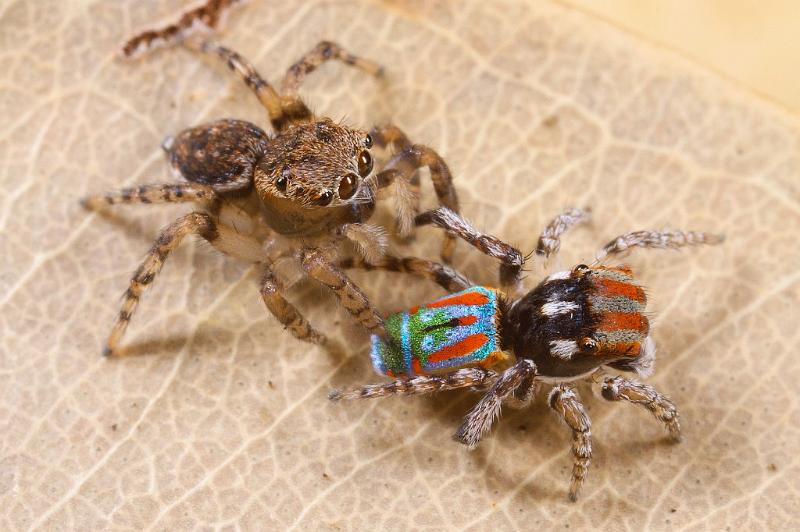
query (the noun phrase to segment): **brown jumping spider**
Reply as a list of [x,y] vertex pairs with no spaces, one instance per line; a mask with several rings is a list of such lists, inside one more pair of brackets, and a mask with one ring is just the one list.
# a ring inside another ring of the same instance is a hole
[[[458,202],[448,167],[438,154],[426,146],[411,143],[400,129],[392,125],[375,128],[369,133],[314,116],[297,92],[306,75],[328,60],[335,59],[379,77],[380,65],[353,55],[331,42],[321,42],[288,69],[278,93],[240,54],[212,43],[186,40],[184,46],[220,59],[253,91],[267,111],[275,134],[271,136],[255,125],[241,120],[222,120],[183,131],[163,144],[172,169],[185,182],[139,186],[83,199],[84,206],[95,208],[117,204],[194,202],[202,207],[166,226],[134,274],[104,353],[114,354],[144,290],[152,283],[168,256],[188,235],[198,235],[224,253],[262,266],[261,296],[270,312],[299,339],[319,343],[325,339],[281,293],[282,287],[271,266],[277,259],[295,258],[307,275],[331,289],[348,312],[367,330],[384,336],[383,319],[360,289],[342,272],[337,256],[346,239],[354,242],[364,259],[347,260],[345,266],[404,271],[427,277],[450,289],[463,279],[448,267],[420,259],[387,256],[384,229],[367,223],[375,208],[377,191],[393,185],[398,193],[397,226],[401,235],[409,235],[415,225],[434,224],[447,230],[441,256],[449,262],[456,235],[503,261],[505,280],[514,280],[523,261],[519,251],[477,231],[458,216]],[[125,45],[126,55],[145,45],[180,37],[182,28],[192,26],[192,15],[214,22],[221,7],[230,2],[216,0],[183,17],[178,25],[142,33]],[[428,167],[441,208],[419,214],[417,169]],[[398,151],[379,172],[373,172],[372,147],[393,145]]]
[[[600,260],[634,247],[673,248],[689,245],[719,243],[722,237],[698,232],[666,231],[641,231],[620,235],[602,248],[595,263],[552,274],[521,298],[510,298],[500,291],[478,285],[386,318],[389,341],[373,335],[371,356],[376,372],[399,380],[331,393],[332,400],[420,394],[470,387],[486,390],[485,395],[468,414],[454,438],[471,448],[477,445],[500,414],[501,406],[527,407],[543,383],[553,385],[547,402],[573,433],[574,464],[568,498],[574,501],[588,473],[592,452],[590,419],[572,383],[585,379],[596,383],[605,370],[634,372],[645,378],[654,370],[655,347],[645,309],[647,300],[644,290],[627,266],[601,266]],[[680,440],[680,429],[676,405],[651,386],[616,375],[603,378],[602,397],[612,401],[624,400],[644,407],[666,427],[673,441]],[[537,253],[546,256],[558,250],[561,232],[585,217],[585,212],[574,208],[554,219],[541,236]]]

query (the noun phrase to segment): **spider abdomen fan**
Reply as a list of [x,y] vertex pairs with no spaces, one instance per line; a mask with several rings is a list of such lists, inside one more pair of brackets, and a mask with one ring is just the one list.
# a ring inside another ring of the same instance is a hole
[[472,366],[490,367],[508,356],[500,349],[499,320],[502,294],[490,288],[476,286],[391,316],[384,322],[389,338],[387,342],[373,335],[371,355],[374,368],[378,373],[392,377],[404,376],[429,375]]

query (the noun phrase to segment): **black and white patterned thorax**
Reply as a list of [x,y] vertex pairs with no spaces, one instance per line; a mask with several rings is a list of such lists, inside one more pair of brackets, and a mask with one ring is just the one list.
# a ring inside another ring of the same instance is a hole
[[582,352],[580,341],[592,335],[596,321],[589,308],[590,280],[584,276],[572,276],[570,270],[551,275],[526,295],[510,305],[503,321],[502,337],[507,344],[505,348],[513,351],[517,358],[528,358],[535,362],[538,373],[543,376],[568,377],[583,374],[599,365],[595,356]]

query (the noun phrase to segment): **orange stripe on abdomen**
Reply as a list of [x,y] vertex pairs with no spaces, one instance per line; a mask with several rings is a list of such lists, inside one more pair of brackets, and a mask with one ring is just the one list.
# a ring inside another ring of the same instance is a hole
[[473,315],[468,315],[466,316],[458,317],[459,325],[466,326],[467,326],[475,324],[478,320],[477,316]]
[[454,358],[465,356],[483,347],[490,340],[484,333],[477,333],[469,336],[458,342],[433,353],[429,356],[427,362],[432,363],[440,362]]
[[640,286],[633,284],[606,278],[598,278],[593,280],[595,294],[601,296],[608,297],[623,296],[638,302],[642,304],[646,304],[646,296],[644,291]]
[[649,321],[644,315],[637,313],[604,312],[600,314],[600,320],[597,326],[597,331],[610,332],[620,330],[634,330],[646,335],[649,330]]
[[459,295],[447,298],[425,305],[428,308],[434,308],[455,305],[466,305],[470,306],[475,305],[485,305],[488,301],[488,297],[480,292],[470,291]]

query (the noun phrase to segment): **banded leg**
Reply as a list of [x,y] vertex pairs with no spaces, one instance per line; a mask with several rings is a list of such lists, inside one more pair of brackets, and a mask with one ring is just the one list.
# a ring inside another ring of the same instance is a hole
[[386,337],[383,319],[364,294],[339,268],[324,257],[321,250],[313,248],[304,248],[300,254],[300,260],[303,268],[310,276],[331,289],[347,311],[367,330],[382,337]]
[[517,388],[506,400],[506,404],[510,407],[516,409],[520,409],[527,408],[537,394],[541,386],[541,383],[535,379],[535,375],[531,374],[523,380]]
[[485,433],[489,431],[500,413],[503,401],[513,393],[527,378],[535,376],[536,367],[530,359],[521,359],[512,367],[504,371],[473,409],[467,415],[453,438],[473,449],[478,444]]
[[[459,212],[459,204],[450,169],[440,155],[432,149],[422,144],[411,144],[406,135],[396,126],[390,124],[375,128],[369,133],[376,145],[383,147],[390,143],[402,150],[390,159],[382,171],[375,176],[379,189],[396,182],[401,191],[398,203],[398,228],[401,236],[409,236],[413,228],[414,217],[419,213],[419,182],[418,169],[425,167],[429,169],[432,182],[440,205],[455,212]],[[442,249],[442,257],[445,262],[449,262],[452,256],[455,239],[454,235],[446,234]]]
[[536,251],[537,255],[546,259],[552,255],[557,254],[560,248],[561,242],[560,237],[568,230],[575,225],[589,219],[590,214],[589,209],[569,208],[551,220],[542,232],[538,240]]
[[216,56],[220,58],[232,72],[242,79],[245,83],[255,94],[268,113],[271,123],[276,130],[281,131],[291,120],[308,120],[312,118],[312,112],[301,102],[290,109],[284,109],[283,101],[277,92],[257,71],[249,61],[236,52],[208,41],[197,43],[187,41],[186,45],[197,51]]
[[610,241],[596,253],[595,263],[599,263],[606,257],[622,253],[634,247],[669,249],[676,249],[681,247],[706,244],[707,245],[715,245],[724,241],[725,236],[695,231],[666,230],[664,231],[636,231],[623,234]]
[[378,77],[383,76],[383,67],[375,62],[359,57],[348,52],[335,42],[327,41],[321,41],[289,68],[281,84],[281,94],[287,98],[296,98],[299,88],[306,76],[328,60],[337,60],[360,69],[368,74]]
[[97,209],[107,205],[193,202],[212,202],[218,199],[218,196],[211,187],[193,183],[179,183],[175,184],[151,184],[121,189],[103,194],[85,197],[80,201],[83,206],[90,209]]
[[641,406],[647,409],[655,418],[663,423],[668,431],[673,441],[677,442],[681,440],[681,434],[677,408],[671,400],[649,385],[619,376],[605,377],[602,387],[602,396],[609,401],[617,401],[624,400]]
[[592,456],[591,431],[591,422],[574,387],[562,384],[552,389],[549,398],[549,404],[552,409],[557,412],[573,433],[573,441],[572,450],[574,457],[574,463],[569,492],[569,499],[573,502],[577,500],[577,495],[588,474],[588,470]]
[[208,214],[195,212],[184,216],[175,221],[164,229],[150,250],[147,256],[131,278],[130,285],[123,298],[122,306],[106,345],[103,355],[110,356],[115,352],[144,291],[153,281],[162,268],[167,257],[183,240],[187,235],[196,234],[201,236],[212,244],[218,237],[217,226]]
[[278,320],[287,329],[298,339],[316,344],[324,344],[326,340],[325,336],[314,329],[298,310],[281,295],[281,285],[271,270],[266,267],[262,280],[260,292],[263,300],[267,308]]
[[478,367],[461,369],[447,374],[419,376],[408,379],[401,379],[386,383],[367,385],[360,387],[342,390],[334,390],[330,392],[329,399],[333,401],[356,399],[385,397],[397,395],[418,395],[463,388],[484,386],[497,378],[496,372]]
[[401,273],[407,273],[428,279],[438,284],[449,292],[456,292],[467,289],[474,284],[461,274],[450,267],[436,262],[414,257],[398,257],[390,255],[384,255],[380,260],[370,263],[359,257],[346,259],[339,262],[339,266],[344,269],[357,268],[369,271],[377,269]]
[[445,230],[450,234],[461,238],[485,254],[501,261],[500,272],[500,279],[502,286],[515,285],[519,278],[526,259],[519,250],[495,237],[482,233],[463,218],[448,208],[443,207],[438,209],[425,212],[417,216],[415,221],[416,225],[435,225]]
[[131,279],[130,285],[123,298],[123,304],[117,320],[113,327],[104,352],[107,357],[115,353],[143,292],[153,281],[171,252],[179,246],[186,236],[194,234],[201,236],[220,252],[250,262],[262,262],[268,258],[263,250],[260,241],[224,224],[217,223],[209,213],[193,212],[178,219],[164,229]]
[[382,126],[373,128],[369,134],[373,141],[374,145],[383,148],[389,147],[391,145],[395,151],[400,152],[411,147],[412,143],[404,132],[400,128],[393,124],[387,124]]
[[178,22],[158,29],[144,31],[129,39],[123,46],[122,51],[125,56],[130,57],[141,51],[145,51],[153,48],[159,44],[165,44],[183,39],[196,28],[198,24],[212,30],[217,27],[223,18],[225,9],[242,0],[207,0],[205,4],[189,11],[182,15]]

